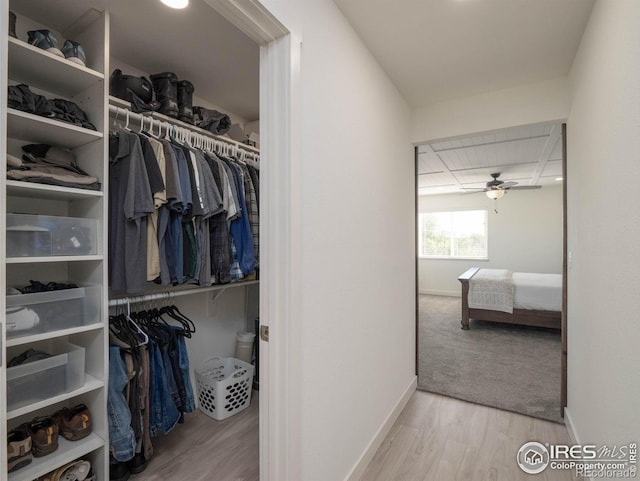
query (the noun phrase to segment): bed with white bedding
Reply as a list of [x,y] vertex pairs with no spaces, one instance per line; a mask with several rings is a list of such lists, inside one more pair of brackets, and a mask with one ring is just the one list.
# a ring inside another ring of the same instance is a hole
[[473,319],[554,328],[561,328],[562,294],[562,276],[558,274],[514,273],[508,270],[484,269],[473,267],[458,278],[462,285],[462,329],[469,330],[469,320]]

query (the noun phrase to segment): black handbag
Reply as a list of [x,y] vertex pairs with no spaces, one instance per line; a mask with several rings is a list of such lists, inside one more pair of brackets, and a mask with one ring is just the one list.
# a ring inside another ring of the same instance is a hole
[[151,82],[145,77],[141,77],[129,75],[124,75],[120,69],[115,69],[110,77],[110,94],[123,100],[134,102],[133,94],[139,98],[143,102],[147,104],[151,103],[153,96],[153,87]]

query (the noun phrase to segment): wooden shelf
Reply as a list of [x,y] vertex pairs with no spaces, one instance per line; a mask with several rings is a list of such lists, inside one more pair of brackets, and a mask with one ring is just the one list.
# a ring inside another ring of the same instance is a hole
[[33,458],[33,461],[25,467],[8,474],[8,481],[31,481],[87,454],[106,445],[104,439],[93,433],[81,440],[72,442],[65,439],[61,436],[59,438],[59,447],[54,453],[40,458]]
[[43,199],[56,200],[75,200],[104,197],[104,193],[100,191],[66,187],[53,185],[19,181],[15,180],[6,180],[7,194],[11,196]]
[[36,143],[44,143],[56,146],[71,148],[79,147],[99,139],[103,138],[103,133],[87,129],[68,123],[53,119],[43,117],[9,108],[7,110],[7,134],[9,138],[14,138],[28,141]]
[[50,92],[62,97],[71,98],[100,81],[104,81],[105,75],[17,39],[9,37],[8,52],[9,79]]

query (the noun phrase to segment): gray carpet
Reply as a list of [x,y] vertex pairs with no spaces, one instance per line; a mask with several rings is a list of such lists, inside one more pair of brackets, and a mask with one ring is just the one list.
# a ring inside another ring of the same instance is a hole
[[460,329],[461,299],[454,297],[419,295],[419,365],[418,388],[424,390],[556,422],[563,422],[560,413],[561,364],[561,336],[559,331],[540,328],[471,320],[471,330],[465,331]]

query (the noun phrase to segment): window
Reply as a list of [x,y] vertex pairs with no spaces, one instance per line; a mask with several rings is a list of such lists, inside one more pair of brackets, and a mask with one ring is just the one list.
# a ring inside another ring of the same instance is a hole
[[419,218],[419,257],[454,258],[487,258],[487,210],[474,210],[472,211],[457,211],[420,213]]

